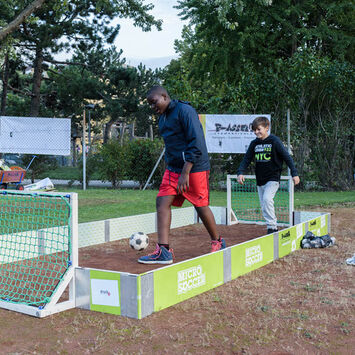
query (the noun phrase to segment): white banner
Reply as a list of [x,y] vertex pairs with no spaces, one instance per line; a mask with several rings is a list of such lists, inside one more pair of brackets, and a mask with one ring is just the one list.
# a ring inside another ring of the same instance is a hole
[[251,141],[256,138],[251,126],[254,119],[261,116],[267,117],[271,123],[271,114],[239,115],[213,115],[207,114],[205,115],[200,115],[200,120],[204,128],[207,147],[209,153],[245,153]]
[[119,307],[120,305],[118,285],[118,281],[116,280],[91,279],[91,292],[92,304],[99,305]]
[[0,153],[7,153],[32,154],[57,155],[62,155],[66,156],[70,155],[71,129],[71,120],[66,118],[53,118],[31,117],[20,117],[0,116]]

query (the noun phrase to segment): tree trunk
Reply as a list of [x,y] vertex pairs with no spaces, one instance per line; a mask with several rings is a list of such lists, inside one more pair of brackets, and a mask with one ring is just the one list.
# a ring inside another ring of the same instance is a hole
[[33,84],[32,93],[30,113],[30,116],[35,117],[39,115],[40,103],[40,90],[42,78],[42,74],[43,54],[42,48],[40,48],[37,44],[36,52],[36,56],[34,64]]
[[111,119],[105,126],[104,130],[104,134],[103,141],[104,144],[108,142],[111,136],[111,130],[113,123],[114,125],[115,120]]
[[119,139],[121,147],[123,144],[124,137],[126,126],[126,125],[123,121],[122,126],[122,128],[121,129]]
[[154,140],[153,127],[152,125],[149,125],[149,136],[151,141],[153,141]]
[[5,56],[4,66],[3,77],[2,76],[3,88],[1,98],[1,106],[0,115],[2,116],[6,114],[7,97],[7,93],[9,76],[9,60],[8,51]]

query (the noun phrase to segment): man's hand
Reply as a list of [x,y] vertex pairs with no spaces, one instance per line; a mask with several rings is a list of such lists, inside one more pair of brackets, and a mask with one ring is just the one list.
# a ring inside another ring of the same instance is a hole
[[294,185],[296,185],[300,183],[300,180],[299,176],[294,176],[293,179]]
[[244,184],[245,179],[244,175],[238,175],[237,178],[238,183],[242,185]]
[[187,192],[189,188],[189,174],[181,174],[178,180],[177,191],[180,194],[184,193],[182,192]]
[[189,175],[191,170],[193,166],[193,163],[186,161],[184,164],[181,174],[178,180],[177,191],[179,194],[185,192],[187,192],[189,188]]

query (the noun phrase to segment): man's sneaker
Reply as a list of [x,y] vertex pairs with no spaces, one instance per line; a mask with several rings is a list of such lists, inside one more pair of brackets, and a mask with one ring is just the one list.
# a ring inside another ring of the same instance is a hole
[[156,243],[156,248],[154,252],[146,256],[140,257],[138,260],[139,263],[148,264],[169,264],[173,263],[173,250],[171,249],[167,250],[164,246],[160,246]]
[[276,229],[268,228],[267,230],[267,234],[271,234],[279,231],[277,230],[279,229]]
[[219,239],[221,240],[212,240],[211,243],[211,252],[215,252],[226,248],[226,244],[224,239],[222,238]]

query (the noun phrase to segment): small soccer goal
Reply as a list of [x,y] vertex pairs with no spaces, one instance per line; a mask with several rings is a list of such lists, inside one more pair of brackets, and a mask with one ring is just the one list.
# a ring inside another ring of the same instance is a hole
[[77,224],[77,194],[49,193],[33,193],[5,190],[0,193],[0,307],[39,317],[43,317],[64,310],[75,307],[75,268],[78,264]]
[[[257,188],[255,175],[244,175],[245,181],[243,185],[239,184],[237,181],[237,175],[227,175],[227,221],[228,225],[234,224],[239,222],[257,224],[266,224],[262,215]],[[278,226],[289,226],[293,225],[293,215],[294,195],[292,177],[288,176],[282,176],[279,189],[275,196],[274,201],[275,210]]]

